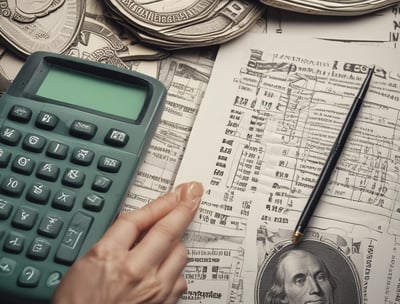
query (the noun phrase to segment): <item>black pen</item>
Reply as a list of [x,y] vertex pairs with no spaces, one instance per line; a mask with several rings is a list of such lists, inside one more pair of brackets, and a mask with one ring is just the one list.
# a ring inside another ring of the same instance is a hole
[[295,229],[292,238],[292,242],[295,244],[299,243],[302,237],[306,227],[319,201],[330,178],[331,173],[335,167],[337,162],[344,147],[348,136],[352,128],[354,121],[355,121],[365,96],[368,90],[369,84],[374,71],[374,67],[369,69],[367,75],[349,111],[341,129],[331,150],[326,162],[305,207],[302,212]]

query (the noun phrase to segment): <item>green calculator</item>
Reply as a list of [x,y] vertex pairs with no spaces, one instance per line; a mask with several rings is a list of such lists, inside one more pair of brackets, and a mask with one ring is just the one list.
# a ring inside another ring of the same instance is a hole
[[0,291],[0,303],[49,303],[52,294],[70,266],[100,238],[118,214],[133,177],[160,118],[167,90],[161,82],[149,76],[104,64],[46,52],[36,52],[29,57],[13,82],[0,99]]

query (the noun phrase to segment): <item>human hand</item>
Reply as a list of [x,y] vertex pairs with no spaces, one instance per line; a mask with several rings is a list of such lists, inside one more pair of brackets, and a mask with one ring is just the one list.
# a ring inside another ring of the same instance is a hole
[[89,303],[104,304],[134,304],[143,303],[150,304],[161,303],[165,304],[176,303],[187,287],[182,271],[187,262],[187,251],[181,240],[183,233],[192,220],[197,210],[203,191],[202,185],[196,182],[180,184],[174,191],[163,195],[145,206],[132,212],[122,213],[110,227],[101,239],[82,257],[75,262],[65,276],[56,290],[52,300],[52,304],[85,304]]

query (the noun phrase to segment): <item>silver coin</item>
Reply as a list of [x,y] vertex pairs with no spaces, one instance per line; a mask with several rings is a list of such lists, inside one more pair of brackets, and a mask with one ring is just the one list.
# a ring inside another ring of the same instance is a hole
[[209,0],[184,0],[180,1],[172,0],[133,0],[129,1],[119,0],[106,0],[106,2],[112,9],[114,11],[120,14],[144,30],[158,31],[159,29],[173,28],[187,24],[191,24],[201,19],[216,10],[221,1]]
[[81,0],[39,0],[35,1],[13,0],[0,0],[0,36],[2,43],[8,48],[19,55],[25,57],[36,51],[49,51],[57,53],[61,53],[68,49],[75,40],[78,34],[85,12],[85,1]]
[[141,41],[168,49],[178,49],[213,45],[225,42],[238,36],[247,31],[262,15],[266,7],[259,2],[249,1],[241,1],[237,0],[233,1],[224,0],[220,1],[196,0],[174,1],[175,5],[167,6],[173,0],[137,0],[131,1],[111,0],[107,0],[112,13],[115,14],[117,20],[136,35]]

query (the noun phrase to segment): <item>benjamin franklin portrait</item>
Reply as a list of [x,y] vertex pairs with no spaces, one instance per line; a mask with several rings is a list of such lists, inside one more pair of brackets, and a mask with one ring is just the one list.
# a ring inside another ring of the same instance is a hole
[[338,248],[326,243],[316,240],[303,240],[299,245],[294,245],[289,243],[279,246],[265,258],[259,270],[256,283],[255,294],[255,303],[260,304],[303,304],[308,303],[331,304],[362,304],[360,279],[352,261]]

